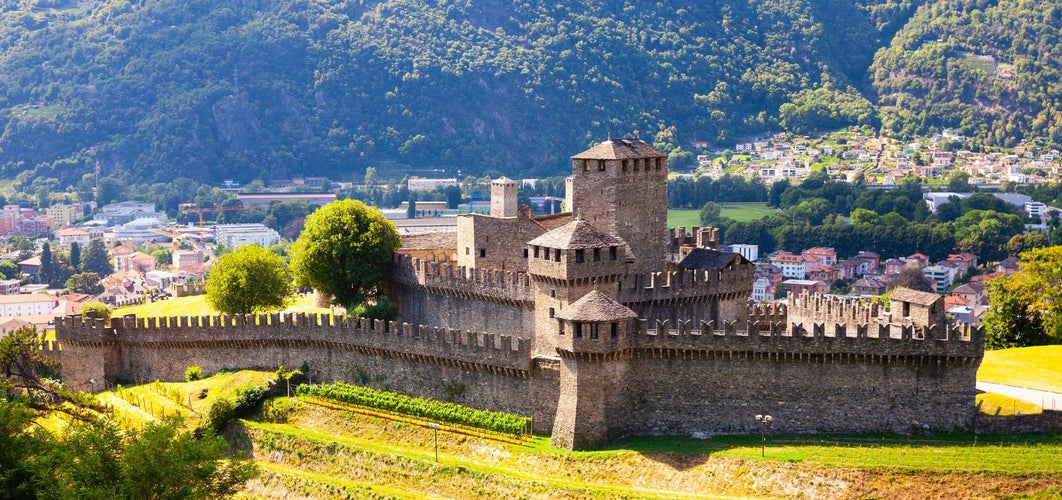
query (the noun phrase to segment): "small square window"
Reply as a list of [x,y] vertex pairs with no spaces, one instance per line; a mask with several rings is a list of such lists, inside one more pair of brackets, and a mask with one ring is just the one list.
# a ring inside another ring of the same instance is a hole
[[553,307],[549,308],[549,316],[550,318],[554,318],[555,316],[555,308],[551,308]]
[[575,262],[577,263],[581,263],[585,261],[585,250],[583,249],[576,249],[575,252]]
[[533,249],[533,256],[536,258],[540,257],[539,256],[539,248],[538,246],[534,246]]
[[605,171],[606,167],[606,162],[603,160],[598,160],[598,170],[601,171]]
[[586,171],[590,171],[590,164],[589,160],[582,160],[583,164],[583,170]]
[[612,246],[614,247],[609,247],[609,250],[610,260],[616,260],[617,258],[617,247]]
[[601,255],[600,248],[594,248],[593,251],[593,260],[596,261],[600,261],[601,259]]
[[561,250],[559,249],[555,249],[554,252],[554,261],[557,262],[561,262]]
[[556,298],[556,291],[555,289],[551,289],[550,292],[550,297],[552,298]]
[[486,250],[484,249],[480,249],[479,252],[479,257],[484,258],[486,255]]
[[466,255],[470,255],[470,248],[468,247],[466,247]]
[[527,248],[524,248],[523,251],[523,256],[526,260],[528,258],[529,254],[529,252]]

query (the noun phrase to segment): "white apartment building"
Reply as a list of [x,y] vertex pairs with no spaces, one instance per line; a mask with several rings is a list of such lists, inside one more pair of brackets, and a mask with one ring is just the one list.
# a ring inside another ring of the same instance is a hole
[[244,245],[251,244],[256,244],[265,248],[281,242],[281,238],[278,232],[261,224],[222,224],[214,227],[214,235],[215,241],[219,244],[229,248],[237,248]]

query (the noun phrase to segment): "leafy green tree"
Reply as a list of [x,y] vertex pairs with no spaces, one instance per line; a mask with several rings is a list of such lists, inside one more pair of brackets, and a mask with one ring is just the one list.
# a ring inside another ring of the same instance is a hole
[[215,309],[226,314],[245,314],[279,309],[283,308],[291,292],[290,280],[281,258],[277,255],[257,245],[252,244],[243,246],[219,259],[211,270],[206,283],[207,302]]
[[952,171],[948,178],[948,190],[952,192],[961,193],[966,193],[971,191],[972,189],[971,185],[969,184],[970,176],[965,170],[957,169]]
[[1016,215],[988,210],[970,210],[954,221],[954,231],[958,248],[964,251],[972,253],[987,261],[999,260],[1005,256],[1007,243],[1014,236],[1023,232],[1024,226],[1021,219]]
[[163,267],[168,266],[172,264],[172,255],[170,251],[165,249],[157,249],[150,254],[155,260],[157,267]]
[[921,269],[914,267],[905,267],[889,284],[893,287],[902,287],[914,290],[926,292],[936,292],[935,287],[924,275]]
[[96,191],[95,200],[99,206],[103,206],[115,202],[124,200],[127,195],[128,186],[125,181],[112,177],[102,177],[99,181]]
[[10,245],[11,250],[19,253],[18,257],[19,261],[25,260],[31,257],[35,248],[34,242],[27,237],[22,235],[11,236]]
[[18,267],[15,263],[8,261],[0,262],[0,275],[5,279],[14,279],[18,277],[20,272]]
[[709,201],[702,206],[700,213],[700,220],[701,226],[711,226],[719,220],[721,216],[721,207],[717,203]]
[[91,240],[84,254],[81,270],[84,272],[93,272],[102,277],[108,276],[114,272],[113,266],[110,262],[108,254],[102,239],[98,238]]
[[1062,246],[1052,246],[1032,250],[1021,254],[1021,268],[1011,276],[1004,276],[991,280],[988,284],[990,306],[985,316],[986,344],[992,348],[1014,347],[1044,343],[1051,339],[1062,339],[1062,283]]
[[42,246],[40,257],[41,262],[38,271],[38,278],[41,283],[49,283],[58,276],[58,268],[57,263],[51,251],[50,243],[46,242]]
[[309,216],[304,230],[291,249],[291,268],[297,285],[312,287],[330,296],[349,309],[379,294],[379,285],[389,276],[394,250],[400,246],[400,239],[394,224],[384,218],[380,211],[355,200],[343,200],[328,204]]
[[53,360],[44,356],[40,351],[39,344],[41,339],[34,326],[25,326],[16,329],[5,337],[0,338],[0,392],[8,396],[18,394],[43,395],[50,402],[59,400],[59,392],[49,384],[45,384],[38,373],[38,368],[56,364]]
[[97,273],[90,272],[73,274],[66,282],[65,286],[68,291],[92,295],[96,295],[102,293],[104,288]]

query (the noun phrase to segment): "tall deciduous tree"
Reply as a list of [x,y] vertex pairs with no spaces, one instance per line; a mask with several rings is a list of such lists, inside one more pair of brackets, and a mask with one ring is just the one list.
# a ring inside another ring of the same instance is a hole
[[206,283],[207,302],[215,309],[225,314],[244,314],[278,309],[282,308],[290,294],[290,280],[281,258],[277,255],[257,245],[252,244],[243,246],[233,252],[222,257],[211,270]]
[[1022,268],[1010,276],[999,277],[988,283],[990,306],[985,316],[986,345],[991,348],[1004,348],[1044,343],[1052,337],[1056,339],[1062,338],[1062,246],[1053,246],[1033,250],[1022,254]]
[[80,244],[76,242],[72,242],[70,247],[69,258],[69,263],[74,272],[79,272],[81,263],[81,251]]
[[305,228],[291,250],[291,268],[297,285],[312,287],[332,297],[339,303],[351,309],[355,306],[378,294],[380,282],[387,278],[391,266],[393,251],[400,246],[400,239],[394,224],[384,218],[380,211],[355,200],[343,200],[328,204],[307,217]]

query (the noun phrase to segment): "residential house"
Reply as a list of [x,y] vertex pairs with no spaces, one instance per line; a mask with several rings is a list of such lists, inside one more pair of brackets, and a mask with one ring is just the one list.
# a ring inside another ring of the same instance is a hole
[[891,258],[886,261],[885,266],[885,275],[896,275],[902,272],[907,266],[907,262],[896,258]]
[[16,279],[11,279],[9,280],[0,280],[0,295],[16,295],[20,293],[20,281]]
[[880,270],[880,255],[874,252],[866,251],[860,251],[857,255],[848,260],[855,260],[864,264],[862,267],[864,273],[876,271]]
[[55,296],[39,293],[36,294],[0,295],[0,317],[9,316],[28,316],[49,314],[58,304],[58,300]]
[[970,305],[974,306],[979,305],[983,305],[986,301],[986,289],[983,282],[970,282],[957,287],[951,292],[952,296],[961,297],[967,301],[965,305]]
[[880,295],[885,293],[888,289],[888,284],[879,279],[873,278],[863,278],[854,282],[852,286],[854,293],[861,295]]
[[202,263],[203,259],[203,255],[201,251],[195,250],[179,250],[172,253],[172,265],[177,269],[184,269]]
[[1020,266],[1020,260],[1016,257],[1009,257],[996,264],[996,271],[1008,276],[1013,274],[1018,270]]
[[125,272],[134,271],[143,273],[154,270],[156,265],[155,258],[150,255],[137,251],[114,257],[114,264],[116,272]]
[[59,241],[60,247],[63,251],[70,251],[72,244],[76,243],[82,249],[86,249],[91,239],[89,231],[76,227],[67,227],[55,232]]
[[804,256],[782,251],[771,259],[772,264],[781,268],[783,277],[802,279],[806,276],[807,267],[806,266],[807,261]]
[[961,265],[962,269],[962,274],[966,274],[977,267],[978,260],[977,256],[971,253],[961,253],[959,254],[950,254],[945,260],[948,262],[953,262]]
[[830,283],[838,279],[838,271],[833,266],[821,264],[811,268],[808,273],[809,280],[815,280]]
[[827,293],[829,290],[829,285],[823,282],[814,280],[792,279],[783,282],[782,284],[785,285],[787,290],[795,295],[799,295],[805,291],[805,290],[812,294],[818,293],[823,294]]
[[767,289],[773,285],[770,279],[766,277],[755,278],[753,284],[752,299],[760,302],[767,301],[774,296],[769,297],[766,292]]
[[923,268],[929,265],[930,259],[929,257],[923,254],[919,253],[915,253],[907,257],[906,260],[909,262],[913,261],[917,263],[917,268]]
[[17,263],[21,274],[36,276],[39,271],[41,264],[41,259],[39,255],[33,256]]
[[801,255],[805,257],[811,257],[817,260],[819,263],[831,266],[837,264],[837,254],[833,248],[815,247],[803,251]]

